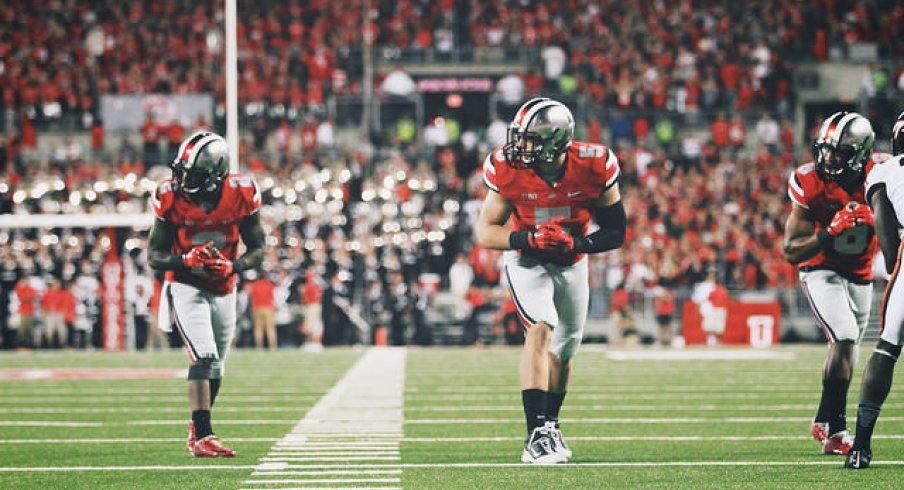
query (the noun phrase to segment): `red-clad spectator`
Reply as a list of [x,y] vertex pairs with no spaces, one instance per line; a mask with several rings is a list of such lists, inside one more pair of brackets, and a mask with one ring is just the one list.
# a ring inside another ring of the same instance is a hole
[[47,339],[48,345],[60,348],[67,344],[67,330],[65,316],[67,308],[68,299],[66,298],[59,279],[53,278],[48,282],[48,287],[41,298],[40,303],[42,311],[42,318]]
[[661,284],[655,288],[655,313],[658,326],[657,339],[660,345],[665,346],[670,346],[672,339],[672,320],[675,310],[675,301],[674,294],[671,289]]
[[24,111],[23,111],[19,118],[19,125],[20,137],[19,144],[20,148],[37,149],[37,132],[31,120]]
[[310,157],[312,155],[316,152],[318,144],[317,143],[317,122],[313,117],[309,116],[305,118],[300,130],[301,146],[303,155]]
[[165,129],[167,145],[167,152],[173,156],[174,156],[185,136],[185,130],[181,123],[175,117],[166,125]]
[[710,130],[712,143],[718,148],[722,148],[728,146],[731,139],[730,134],[731,130],[731,126],[722,113],[721,112],[710,125]]
[[650,124],[649,120],[645,117],[640,116],[635,119],[633,125],[633,130],[636,141],[641,142],[645,141],[649,137],[650,133]]
[[159,143],[162,136],[162,127],[156,122],[156,117],[153,112],[147,112],[145,121],[140,128],[144,144],[143,151],[143,158],[146,165],[151,166],[159,164],[162,162],[160,154],[160,147]]
[[266,335],[268,346],[274,350],[277,346],[275,318],[275,295],[276,285],[265,276],[258,279],[252,280],[248,284],[253,324],[254,346],[259,349],[264,348],[264,335]]
[[35,328],[37,324],[36,309],[37,311],[37,302],[40,298],[38,293],[29,283],[28,277],[18,282],[14,289],[19,302],[19,307],[18,311],[20,319],[20,323],[18,331],[18,341],[19,347],[26,348],[37,347],[38,343],[35,337]]
[[101,120],[99,118],[93,122],[91,130],[91,149],[94,154],[98,154],[104,150],[104,127]]
[[323,333],[322,304],[322,281],[313,267],[309,267],[305,273],[305,280],[302,291],[305,343],[306,348],[315,350],[319,347],[322,347],[321,341]]

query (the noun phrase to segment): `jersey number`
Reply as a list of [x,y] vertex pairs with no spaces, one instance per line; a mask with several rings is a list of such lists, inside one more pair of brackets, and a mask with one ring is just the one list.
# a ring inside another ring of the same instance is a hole
[[[193,234],[191,238],[193,245],[201,245],[208,242],[213,242],[213,246],[222,251],[226,245],[226,236],[222,232],[213,230],[215,231],[203,231]],[[192,268],[192,274],[203,274],[205,268],[201,267]]]
[[537,207],[535,210],[535,226],[538,226],[543,223],[557,217],[571,218],[571,211],[570,207],[552,207],[548,208],[544,207]]
[[601,157],[604,155],[605,151],[604,147],[597,145],[590,145],[581,147],[579,153],[579,157],[584,158],[590,158]]
[[867,248],[870,240],[870,228],[866,226],[854,226],[844,231],[835,238],[833,246],[836,251],[842,254],[851,255],[857,255],[862,254]]

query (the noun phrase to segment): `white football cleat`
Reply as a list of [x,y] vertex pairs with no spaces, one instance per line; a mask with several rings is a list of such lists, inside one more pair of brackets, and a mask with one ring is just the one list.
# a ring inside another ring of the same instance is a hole
[[530,463],[542,465],[558,464],[566,461],[565,457],[555,451],[554,447],[554,443],[545,426],[541,426],[534,429],[525,444],[521,459],[523,463]]
[[564,457],[566,461],[572,457],[573,453],[569,446],[565,442],[562,434],[558,426],[558,423],[553,421],[548,421],[545,426],[553,443],[554,451]]

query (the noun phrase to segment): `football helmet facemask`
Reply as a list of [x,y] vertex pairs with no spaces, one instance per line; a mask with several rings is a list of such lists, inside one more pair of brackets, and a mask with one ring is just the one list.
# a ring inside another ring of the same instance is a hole
[[830,179],[845,187],[859,185],[863,177],[865,166],[871,155],[875,139],[875,134],[869,121],[859,114],[852,112],[837,112],[826,119],[821,126],[816,140],[813,146],[813,152],[817,170]]
[[195,195],[199,193],[215,193],[219,191],[230,170],[230,164],[229,149],[225,139],[215,133],[203,131],[194,133],[183,141],[172,164],[173,179],[178,189],[190,195]]
[[892,154],[896,156],[904,153],[904,111],[897,118],[892,130],[891,143],[892,141]]
[[574,137],[574,118],[570,110],[560,102],[545,98],[535,98],[525,103],[517,112],[514,120],[509,126],[506,145],[502,148],[507,164],[516,169],[533,168],[540,164],[553,162],[570,147]]

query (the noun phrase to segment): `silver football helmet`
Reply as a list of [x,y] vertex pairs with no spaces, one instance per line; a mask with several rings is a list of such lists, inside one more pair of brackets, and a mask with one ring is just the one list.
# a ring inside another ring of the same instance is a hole
[[507,163],[514,168],[522,169],[534,167],[542,163],[551,163],[570,147],[574,138],[575,121],[571,111],[563,103],[547,98],[536,98],[525,103],[518,111],[508,131],[507,142],[503,149]]
[[857,113],[851,112],[837,112],[826,119],[821,126],[813,148],[816,167],[821,173],[840,184],[858,184],[863,177],[866,164],[871,155],[875,139],[875,135],[869,120]]

